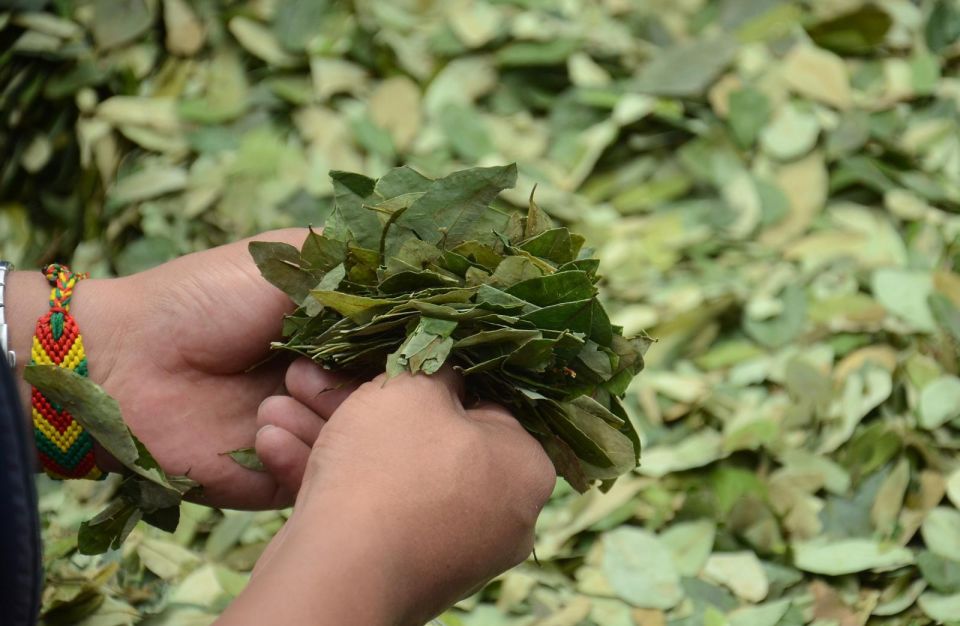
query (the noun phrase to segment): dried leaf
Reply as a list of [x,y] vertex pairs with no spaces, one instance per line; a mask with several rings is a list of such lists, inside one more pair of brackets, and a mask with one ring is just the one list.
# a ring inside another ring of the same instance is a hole
[[885,546],[876,541],[867,539],[847,539],[838,541],[819,541],[800,543],[793,545],[795,566],[802,570],[819,574],[836,575],[855,573],[868,570],[880,570],[891,569],[914,563],[913,553],[906,548],[890,545]]
[[641,70],[634,87],[640,92],[663,96],[686,97],[702,95],[711,84],[733,59],[737,49],[736,44],[727,38],[719,37],[678,44],[663,51],[654,57],[652,61]]
[[164,24],[166,32],[166,46],[171,54],[186,56],[194,55],[203,46],[205,39],[205,29],[202,23],[185,0],[164,0],[163,5]]
[[623,527],[605,534],[603,538],[603,571],[616,595],[637,607],[667,609],[671,608],[679,602],[683,594],[680,584],[680,579],[674,567],[671,553],[654,535],[638,528]]

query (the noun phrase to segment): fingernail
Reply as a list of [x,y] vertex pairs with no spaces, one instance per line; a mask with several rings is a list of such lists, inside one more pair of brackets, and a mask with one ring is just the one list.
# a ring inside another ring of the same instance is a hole
[[267,424],[260,428],[257,432],[255,437],[259,439],[260,435],[269,430],[277,427],[271,424]]

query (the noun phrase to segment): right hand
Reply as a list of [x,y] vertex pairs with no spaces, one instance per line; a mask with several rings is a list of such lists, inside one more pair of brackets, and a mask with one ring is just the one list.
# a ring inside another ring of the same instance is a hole
[[[490,403],[466,410],[461,401],[463,379],[449,367],[432,376],[404,374],[387,381],[383,375],[360,386],[347,397],[320,431],[308,461],[303,483],[292,518],[259,561],[253,584],[272,570],[293,565],[298,559],[330,559],[330,555],[304,553],[311,534],[334,533],[341,527],[345,536],[337,545],[362,544],[350,559],[363,559],[364,554],[376,555],[368,567],[383,575],[390,624],[422,624],[504,570],[524,561],[532,551],[534,523],[556,484],[555,469],[539,443],[502,407]],[[310,363],[298,362],[288,373],[288,388],[303,408],[319,407],[328,401],[320,392],[329,385],[329,377]],[[267,428],[258,435],[258,446],[283,435],[281,429]],[[350,522],[339,525],[334,518]]]

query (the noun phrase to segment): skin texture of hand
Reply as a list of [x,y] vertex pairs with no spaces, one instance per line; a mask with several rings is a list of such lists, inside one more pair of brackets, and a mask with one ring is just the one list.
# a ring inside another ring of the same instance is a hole
[[[204,487],[195,500],[220,507],[253,509],[282,507],[292,503],[302,473],[257,473],[243,468],[221,453],[253,445],[257,431],[268,422],[256,418],[261,402],[280,391],[289,359],[282,357],[271,359],[270,342],[279,338],[283,315],[294,308],[286,296],[263,280],[247,250],[248,240],[179,258],[142,273],[119,279],[81,281],[76,288],[71,310],[82,332],[89,359],[90,377],[118,400],[127,423],[168,473],[188,475]],[[29,344],[35,322],[46,310],[49,288],[39,273],[17,272],[8,297],[18,308],[11,317],[21,368],[29,358]],[[268,232],[252,239],[263,241],[283,241],[299,247],[307,233],[303,229]],[[266,458],[275,469],[283,465],[286,451],[275,447],[266,451],[282,459]],[[97,461],[106,469],[117,469],[114,461],[100,454]]]
[[[263,405],[275,426],[259,431],[256,448],[262,454],[272,446],[301,450],[295,455],[306,463],[304,481],[292,516],[261,557],[250,585],[226,612],[221,623],[225,626],[262,623],[309,624],[421,625],[485,581],[526,559],[532,549],[534,524],[555,483],[555,469],[541,447],[504,408],[491,404],[468,409],[461,404],[461,378],[449,369],[432,376],[404,374],[387,382],[382,376],[363,384],[346,398],[321,429],[312,450],[285,427],[308,419],[309,414],[327,409],[323,391],[329,387],[328,376],[308,362],[296,362],[290,369],[286,385],[292,396]],[[283,411],[292,416],[282,425],[273,413]]]

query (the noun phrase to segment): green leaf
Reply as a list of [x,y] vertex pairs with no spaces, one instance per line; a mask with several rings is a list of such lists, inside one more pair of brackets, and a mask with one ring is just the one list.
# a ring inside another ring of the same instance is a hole
[[260,460],[254,448],[247,447],[223,453],[221,453],[228,456],[239,465],[247,469],[263,473],[266,469]]
[[716,525],[712,520],[705,519],[689,522],[682,522],[673,524],[660,535],[660,539],[671,551],[677,572],[682,576],[695,576],[700,573],[712,551],[716,534]]
[[522,316],[522,319],[533,324],[539,328],[562,331],[567,330],[581,333],[589,336],[593,325],[594,299],[587,299],[577,301],[561,303],[545,307]]
[[719,75],[733,59],[737,49],[736,42],[723,36],[712,38],[697,38],[690,42],[679,43],[657,54],[640,72],[633,88],[642,93],[673,97],[691,97],[701,95]]
[[555,38],[545,41],[520,41],[511,43],[499,50],[496,56],[497,63],[503,66],[539,66],[559,64],[563,63],[576,48],[578,43],[572,39],[560,38]]
[[325,226],[325,235],[344,244],[353,243],[359,247],[373,250],[379,248],[382,226],[375,212],[363,208],[373,196],[376,181],[362,175],[338,171],[331,171],[330,175],[332,179],[335,193],[335,207]]
[[757,320],[745,315],[743,323],[744,330],[755,340],[768,347],[780,347],[790,342],[802,332],[807,319],[807,299],[802,287],[791,283],[783,292],[781,297],[782,305],[782,312],[774,317],[762,320]]
[[78,549],[81,554],[92,555],[101,554],[109,550],[119,548],[123,542],[142,517],[142,511],[133,504],[122,499],[116,499],[110,503],[106,509],[89,521],[81,523],[78,535]]
[[604,534],[601,540],[603,548],[602,569],[610,586],[616,595],[636,607],[654,609],[670,609],[680,602],[684,594],[680,584],[680,578],[673,563],[673,555],[660,539],[650,532],[634,527],[621,527]]
[[596,290],[586,273],[575,271],[571,271],[530,279],[516,284],[505,290],[507,294],[541,307],[588,299],[595,295]]
[[878,541],[867,539],[847,539],[836,541],[817,540],[793,544],[794,564],[797,568],[809,572],[834,576],[872,570],[881,571],[892,569],[912,564],[914,560],[913,554],[909,549],[893,545],[883,545]]
[[377,195],[386,200],[392,199],[405,194],[424,193],[429,190],[433,182],[430,178],[424,176],[409,166],[403,166],[392,169],[376,182],[374,191]]
[[551,261],[559,265],[573,261],[576,255],[569,230],[565,228],[557,228],[542,233],[526,241],[520,245],[521,249],[534,255]]
[[506,313],[517,312],[521,310],[535,310],[525,301],[489,285],[481,285],[478,290],[476,298],[477,304],[488,310]]
[[505,363],[507,365],[535,372],[542,372],[555,364],[556,358],[554,352],[557,343],[557,339],[539,338],[527,342],[510,354]]
[[893,19],[879,7],[871,3],[866,3],[855,10],[808,27],[808,35],[820,46],[842,54],[871,54],[883,40],[893,24]]
[[523,240],[528,241],[554,229],[553,221],[548,214],[541,209],[534,200],[534,195],[536,191],[536,186],[531,191],[528,203],[528,209],[527,214],[523,222]]
[[324,276],[316,286],[316,290],[321,291],[332,291],[337,289],[346,276],[346,270],[343,264],[339,264],[324,274]]
[[951,624],[955,622],[955,618],[960,614],[960,593],[949,595],[943,595],[931,593],[923,593],[918,600],[918,605],[924,613],[924,614],[938,623]]
[[236,53],[229,48],[221,47],[211,61],[208,70],[210,78],[207,82],[206,91],[203,97],[188,98],[181,101],[177,112],[184,119],[203,124],[218,124],[235,119],[244,113],[249,103],[249,87],[244,69]]
[[118,403],[92,381],[70,370],[51,365],[30,365],[24,371],[25,380],[38,389],[50,400],[69,412],[98,443],[118,461],[129,468],[134,469],[139,458],[139,452],[136,440],[124,423]]
[[960,38],[960,7],[950,0],[937,0],[926,24],[925,34],[928,47],[935,53],[939,53],[953,44]]
[[496,330],[482,331],[457,340],[454,346],[456,348],[464,348],[493,343],[507,343],[524,344],[531,339],[540,338],[542,333],[538,330],[528,329],[501,328]]
[[953,508],[945,507],[937,507],[929,512],[921,527],[921,533],[928,549],[938,556],[955,561],[960,561],[960,512]]
[[394,364],[389,373],[394,375],[398,367],[400,371],[407,370],[414,374],[421,372],[428,374],[436,373],[444,364],[454,345],[454,341],[450,336],[457,327],[457,322],[453,321],[422,317],[417,327],[395,353],[388,357]]
[[538,438],[556,468],[558,475],[564,478],[574,490],[580,493],[586,492],[592,486],[584,474],[581,462],[568,444],[560,438],[554,435],[540,436]]
[[376,250],[360,248],[355,246],[348,246],[347,260],[344,262],[347,269],[347,275],[350,281],[360,284],[365,285],[375,284],[377,280],[377,271],[380,261],[380,255]]
[[470,262],[479,265],[488,270],[495,271],[504,258],[491,247],[478,241],[467,241],[454,247],[451,251],[465,258]]
[[173,533],[177,530],[180,520],[180,508],[179,504],[149,512],[144,512],[143,517],[144,522],[167,533]]
[[288,295],[294,302],[302,303],[308,295],[311,289],[316,286],[316,278],[308,272],[304,271],[300,268],[301,257],[299,251],[294,247],[284,243],[262,242],[250,242],[249,249],[264,279]]
[[601,479],[615,478],[635,467],[637,463],[634,446],[630,438],[620,432],[615,416],[598,403],[585,396],[580,396],[573,401],[564,405],[570,423],[602,451],[599,456],[594,456],[591,452],[584,454],[582,449],[574,448],[580,458],[597,468],[590,467],[585,474],[590,478]]
[[334,181],[338,202],[342,201],[344,205],[353,208],[358,206],[359,201],[369,197],[373,194],[377,181],[361,174],[339,171],[334,170],[330,172],[330,177]]
[[702,575],[706,580],[728,588],[741,599],[751,602],[759,602],[765,599],[769,592],[769,583],[765,572],[759,560],[753,551],[746,551],[717,553],[710,556],[703,570]]
[[[138,476],[134,475],[126,478],[123,482],[119,491],[125,499],[135,504],[146,514],[173,507],[179,506],[182,499],[183,494],[187,489],[180,490],[178,485],[173,484],[167,485],[142,479]],[[138,462],[139,466],[145,469],[160,470],[151,456],[147,452]],[[192,482],[187,487],[197,484]]]
[[592,306],[592,315],[591,326],[589,336],[592,340],[605,347],[610,347],[612,343],[614,335],[613,328],[609,318],[603,306],[599,301],[595,299]]
[[927,430],[932,430],[939,427],[960,415],[960,378],[948,375],[936,379],[925,386],[921,389],[919,404],[920,425]]
[[545,272],[529,258],[522,256],[510,256],[503,259],[499,264],[491,277],[490,282],[494,286],[506,288],[523,281],[543,276]]
[[144,0],[128,0],[124,4],[122,11],[116,10],[116,5],[109,0],[96,0],[93,4],[93,14],[91,22],[93,29],[93,35],[99,48],[112,48],[128,42],[134,39],[151,27],[153,20],[153,15],[156,5],[148,3]]
[[342,242],[331,239],[322,234],[317,233],[311,230],[303,244],[298,261],[287,261],[296,263],[302,262],[306,269],[328,271],[341,264],[345,261],[347,248]]
[[433,288],[454,287],[460,286],[460,280],[432,271],[421,271],[417,272],[403,271],[384,279],[379,286],[380,293],[390,295],[398,295],[404,293],[416,292]]
[[303,51],[312,38],[316,37],[318,32],[322,30],[325,20],[329,20],[330,3],[325,0],[291,0],[278,5],[273,23],[273,28],[278,40],[287,48],[292,51]]
[[376,314],[383,312],[393,303],[380,299],[355,295],[334,291],[312,291],[310,295],[322,305],[330,308],[359,324],[370,322]]
[[761,92],[751,88],[744,88],[731,93],[729,101],[729,123],[735,139],[740,146],[746,148],[752,147],[760,135],[761,130],[765,127],[771,115],[771,106],[767,97]]
[[960,312],[952,303],[948,298],[938,293],[934,293],[930,295],[928,303],[932,314],[938,325],[953,341],[955,345],[960,345]]
[[585,474],[590,479],[616,477],[621,473],[617,468],[618,462],[622,463],[624,457],[629,457],[630,468],[634,465],[632,444],[614,428],[600,418],[570,403],[556,406],[551,403],[543,409],[549,417],[547,421],[553,430],[569,443],[577,457],[595,467],[595,471]]
[[595,377],[597,381],[607,381],[612,377],[613,373],[612,355],[608,351],[603,349],[596,343],[592,341],[588,341],[578,355],[579,360]]
[[929,551],[922,551],[917,556],[917,565],[923,577],[936,592],[947,594],[960,593],[960,562],[946,558]]
[[791,600],[786,598],[781,600],[773,601],[754,606],[745,606],[729,614],[729,626],[777,626],[781,624],[792,623],[781,621],[791,608]]
[[932,294],[933,286],[931,275],[927,272],[887,268],[876,271],[873,275],[871,285],[874,296],[887,310],[908,322],[918,330],[924,332],[933,332],[937,327],[928,304],[928,297]]
[[500,192],[516,185],[517,172],[516,165],[458,171],[438,181],[398,219],[397,224],[410,229],[420,238],[431,243],[451,247],[463,242],[481,238],[497,229],[502,229],[507,217],[487,207]]
[[475,163],[495,150],[489,132],[483,119],[473,107],[458,103],[450,103],[441,110],[439,116],[439,124],[446,136],[449,144],[455,154],[468,163]]

